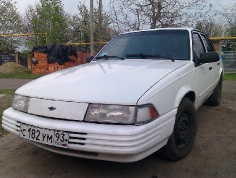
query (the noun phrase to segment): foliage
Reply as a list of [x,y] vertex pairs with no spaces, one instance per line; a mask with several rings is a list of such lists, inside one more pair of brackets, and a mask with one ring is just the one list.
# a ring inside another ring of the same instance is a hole
[[34,7],[29,5],[27,11],[26,9],[25,18],[24,16],[25,21],[24,26],[25,26],[25,30],[29,32],[30,31],[36,34],[35,37],[34,41],[34,45],[46,45],[46,36],[47,34],[49,44],[61,43],[65,43],[68,39],[66,31],[67,27],[67,21],[66,14],[64,10],[63,5],[61,0],[40,0],[40,2]]
[[[25,32],[29,32],[38,34],[34,38],[32,35],[31,41],[34,43],[28,44],[31,48],[36,45],[46,45],[45,35],[41,33],[47,33],[48,39],[49,44],[58,43],[76,42],[80,42],[89,43],[90,39],[90,20],[89,15],[90,13],[85,3],[80,3],[78,6],[78,14],[72,15],[65,13],[63,5],[61,0],[40,0],[40,3],[34,6],[28,6],[24,16],[24,26]],[[111,32],[113,32],[109,27],[109,23],[110,19],[107,13],[103,11],[102,18],[102,22],[101,29],[102,33],[98,34],[99,16],[98,10],[96,7],[94,10],[94,29],[95,42],[99,41],[109,41],[113,35]],[[89,45],[79,46],[79,50],[87,52],[89,49]]]
[[228,26],[227,32],[228,36],[236,36],[236,1],[235,4],[227,10],[225,12],[223,15],[226,17],[228,24],[229,28]]
[[223,36],[224,28],[223,30],[223,25],[215,22],[214,20],[210,18],[209,20],[205,19],[206,20],[197,21],[196,26],[195,24],[195,28],[206,33],[208,36],[212,37],[219,36]]
[[[23,25],[24,33],[34,33],[34,28],[33,19],[37,18],[37,16],[36,7],[31,6],[33,5],[28,5],[28,7],[26,8],[24,16],[22,17],[23,21]],[[31,36],[30,37],[25,44],[25,46],[28,48],[25,50],[30,51],[31,51],[32,47],[36,46],[34,45],[39,45],[39,43],[36,39],[34,35],[33,35]],[[45,38],[45,35],[43,35],[41,36]]]
[[216,12],[215,17],[218,19],[220,19],[220,22],[219,22],[223,27],[224,35],[227,36],[236,36],[236,2],[233,2],[235,3],[227,6],[225,4],[224,6],[220,4],[222,10],[218,10],[214,11]]
[[[108,13],[103,9],[102,17],[100,20],[98,8],[94,8],[94,42],[109,41],[112,37],[121,32],[151,28],[174,27],[188,26],[196,28],[205,32],[210,36],[221,36],[223,35],[236,36],[236,4],[230,7],[223,7],[222,5],[223,12],[217,11],[212,11],[213,5],[206,0],[170,0],[166,1],[162,0],[109,0],[110,4]],[[38,4],[28,6],[22,19],[17,11],[13,0],[0,0],[0,12],[1,18],[0,33],[17,33],[22,32],[22,22],[24,27],[24,33],[36,33],[36,36],[32,35],[29,39],[26,39],[29,51],[33,46],[46,44],[46,38],[45,34],[47,34],[49,44],[56,43],[79,42],[89,43],[90,39],[90,25],[89,10],[85,3],[85,2],[78,4],[78,13],[73,15],[65,12],[62,0],[40,0]],[[0,37],[0,41],[3,47],[0,49],[14,50],[16,45],[18,45],[16,38],[6,38]],[[85,52],[89,51],[89,45],[80,45],[77,49]],[[102,46],[96,46],[94,50],[98,51]],[[217,22],[215,16],[222,21]],[[226,20],[227,24],[222,22]],[[102,25],[100,25],[101,20],[102,18]]]
[[[78,15],[71,15],[68,22],[70,31],[70,36],[71,42],[78,42],[89,43],[90,39],[90,13],[87,7],[84,3],[80,3],[78,6]],[[110,22],[110,18],[108,14],[105,12],[102,13],[102,19],[101,30],[99,27],[99,12],[97,8],[94,8],[93,16],[94,20],[94,25],[93,23],[94,29],[94,41],[97,42],[103,42],[108,41],[117,33],[113,33],[113,32],[109,26]],[[87,45],[81,45],[80,48],[81,51],[89,51],[89,46]],[[97,46],[95,50],[97,51],[99,50],[99,46]],[[101,33],[98,32],[100,31]]]
[[[216,11],[217,14],[215,14],[215,19],[220,19],[220,20],[219,24],[222,26],[223,34],[222,36],[236,36],[236,2],[233,3],[235,4],[227,5],[221,5],[222,10],[220,11]],[[219,43],[222,45],[222,50],[225,51],[236,51],[236,45],[235,40],[224,40]]]
[[[22,24],[21,17],[15,5],[15,4],[16,3],[11,0],[0,0],[0,33],[3,34],[7,34],[20,33],[22,30]],[[9,52],[10,51],[14,51],[19,43],[20,43],[19,39],[12,37],[0,37],[1,49],[1,51]]]

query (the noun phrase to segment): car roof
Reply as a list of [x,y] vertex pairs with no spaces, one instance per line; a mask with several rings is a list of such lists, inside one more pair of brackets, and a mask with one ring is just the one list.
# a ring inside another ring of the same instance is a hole
[[193,31],[198,31],[192,28],[186,27],[173,27],[175,28],[171,27],[173,28],[162,28],[150,29],[140,30],[132,31],[121,33],[122,34],[134,33],[139,32],[151,31],[166,30],[186,30],[190,32]]

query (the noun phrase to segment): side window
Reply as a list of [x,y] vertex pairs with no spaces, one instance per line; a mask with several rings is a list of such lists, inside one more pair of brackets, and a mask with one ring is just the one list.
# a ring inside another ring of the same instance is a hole
[[214,50],[208,39],[205,35],[201,35],[203,42],[207,50],[207,52],[211,52],[214,51]]
[[203,53],[205,53],[205,50],[202,42],[200,36],[196,33],[194,33],[193,36],[193,45],[194,51],[198,58],[200,58],[200,54]]

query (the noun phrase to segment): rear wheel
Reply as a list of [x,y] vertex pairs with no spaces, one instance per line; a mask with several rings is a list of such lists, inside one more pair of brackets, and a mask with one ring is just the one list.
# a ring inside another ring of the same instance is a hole
[[159,155],[162,157],[172,160],[179,160],[185,157],[190,152],[195,139],[196,131],[197,126],[195,116],[195,109],[192,102],[187,98],[183,98],[180,104],[177,112],[176,119],[173,132],[168,141],[166,145],[160,150]]

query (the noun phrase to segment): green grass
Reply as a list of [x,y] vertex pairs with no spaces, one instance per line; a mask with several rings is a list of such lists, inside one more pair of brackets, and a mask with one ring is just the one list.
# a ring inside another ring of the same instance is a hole
[[6,74],[0,73],[0,78],[8,78],[23,79],[35,79],[40,77],[44,75],[40,74],[32,74],[32,72],[30,71],[22,71],[24,72],[9,73],[4,73]]
[[236,80],[236,73],[225,73],[224,76],[224,80]]
[[0,128],[0,137],[4,135],[6,133],[8,133],[2,128],[1,124],[2,126],[2,114],[4,110],[11,106],[15,90],[14,92],[14,90],[10,90],[0,89],[0,115],[1,119],[0,120],[1,120],[0,125],[1,123]]

